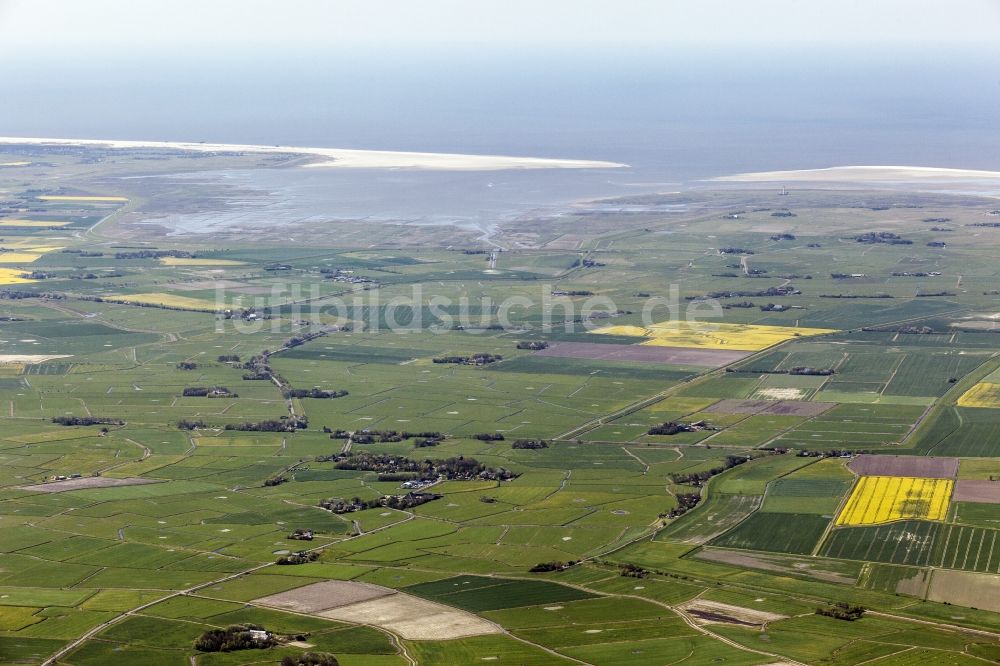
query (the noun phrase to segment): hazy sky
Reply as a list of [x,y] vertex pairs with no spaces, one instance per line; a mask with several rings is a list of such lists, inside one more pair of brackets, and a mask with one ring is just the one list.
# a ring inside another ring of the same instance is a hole
[[728,46],[837,45],[939,45],[996,46],[1000,39],[1000,0],[0,0],[0,51],[18,52],[26,59],[42,47],[51,54],[88,50],[95,51],[187,45],[314,47],[367,45],[381,47],[402,43],[428,46],[467,41],[497,47],[526,43],[566,45],[724,45]]

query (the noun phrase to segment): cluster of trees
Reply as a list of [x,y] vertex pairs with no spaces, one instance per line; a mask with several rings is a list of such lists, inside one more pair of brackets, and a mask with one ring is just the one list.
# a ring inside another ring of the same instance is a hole
[[106,417],[84,416],[58,416],[52,418],[52,423],[67,426],[113,425],[124,426],[126,421]]
[[266,487],[274,487],[283,484],[289,480],[287,476],[283,475],[276,475],[265,480],[263,485]]
[[240,363],[240,356],[236,355],[219,355],[217,360],[221,363]]
[[324,652],[306,652],[297,656],[284,656],[279,664],[282,666],[339,666],[339,662],[333,654]]
[[411,492],[401,495],[386,495],[378,498],[365,500],[359,497],[354,497],[349,500],[345,500],[341,498],[334,498],[319,501],[318,506],[336,514],[350,513],[362,510],[382,507],[405,510],[442,498],[441,494],[422,492]]
[[276,638],[262,627],[251,623],[231,625],[223,629],[211,629],[203,633],[194,643],[194,649],[203,652],[227,652],[248,649],[263,649],[271,647],[277,644]]
[[502,360],[503,356],[483,352],[479,352],[468,356],[449,356],[434,358],[432,363],[443,364],[475,365],[478,366],[487,365]]
[[496,433],[481,433],[473,435],[472,438],[481,441],[504,441],[505,439],[504,435],[498,432]]
[[796,240],[796,236],[792,234],[788,233],[781,233],[770,236],[770,240],[775,241]]
[[684,432],[692,432],[696,429],[691,425],[670,421],[662,424],[651,427],[646,433],[650,435],[663,435],[670,436]]
[[[772,217],[787,218],[798,216],[791,211],[785,210],[780,210],[772,213],[771,214]],[[794,236],[790,239],[794,240]],[[782,234],[785,235],[791,235],[789,234]]]
[[194,430],[200,428],[204,428],[207,426],[203,421],[199,420],[182,419],[177,422],[177,427],[182,430]]
[[308,423],[305,417],[297,418],[290,418],[282,417],[282,420],[267,420],[259,422],[249,422],[238,424],[225,424],[225,430],[252,432],[292,432],[298,429],[304,429],[308,427]]
[[[444,439],[444,435],[437,431],[414,432],[389,430],[366,430],[354,435],[352,441],[357,444],[388,443],[400,442],[408,439],[417,438],[422,438],[431,440],[435,440],[435,444]],[[350,434],[338,429],[330,437],[336,439],[347,438],[339,436],[340,433]]]
[[242,376],[242,380],[263,380],[270,381],[273,374],[270,368],[267,355],[262,354],[253,357],[243,364],[243,369],[247,371]]
[[548,448],[548,444],[545,440],[527,439],[518,439],[511,444],[511,449],[528,449],[532,450]]
[[856,242],[869,244],[882,243],[897,245],[911,245],[913,241],[905,239],[894,233],[890,232],[869,232],[855,237]]
[[[15,300],[37,298],[57,300],[63,300],[67,297],[63,294],[53,292],[49,293],[42,293],[16,290],[2,289],[0,292],[0,299]],[[88,300],[85,298],[81,297],[81,300]]]
[[198,368],[197,362],[185,361],[181,362],[177,363],[176,368],[182,370],[194,370]]
[[592,296],[594,292],[587,290],[555,290],[551,292],[551,295],[556,296]]
[[[844,457],[852,456],[856,453],[863,453],[866,451],[858,450],[832,449],[821,451],[815,451],[803,449],[796,452],[796,456],[801,457],[817,457],[821,458]],[[771,449],[778,453],[785,453],[786,449]]]
[[[108,272],[104,272],[100,274],[96,274],[92,272],[85,272],[69,275],[69,279],[80,280],[89,280],[101,278],[122,277],[124,274],[118,271],[112,271]],[[52,277],[56,277],[53,274]]]
[[701,495],[698,493],[682,493],[674,495],[677,501],[677,506],[673,508],[668,512],[664,514],[660,514],[660,518],[676,518],[682,515],[688,511],[696,507],[701,500]]
[[635,564],[627,563],[620,568],[620,575],[624,577],[639,578],[646,578],[650,572],[644,568]]
[[293,532],[289,534],[288,539],[296,540],[311,541],[314,539],[314,534],[312,530],[308,529],[300,528],[296,528]]
[[850,604],[846,602],[838,602],[828,607],[815,609],[816,614],[846,621],[854,621],[863,617],[867,610],[864,606]]
[[516,346],[517,349],[526,350],[540,350],[544,349],[548,347],[548,342],[542,341],[519,341]]
[[131,252],[115,252],[115,259],[135,259],[158,258],[168,257],[183,258],[191,258],[194,256],[190,252],[178,250],[140,250]]
[[239,395],[231,391],[227,387],[218,386],[214,387],[187,387],[182,390],[182,397],[203,397],[216,398],[220,397],[237,398]]
[[319,554],[315,552],[303,551],[300,551],[281,556],[274,562],[278,565],[298,565],[313,562],[319,559]]
[[719,254],[753,255],[755,253],[753,251],[745,248],[737,247],[725,247],[718,250]]
[[728,455],[725,459],[723,465],[714,467],[708,470],[683,474],[671,474],[671,479],[674,484],[683,485],[692,485],[696,487],[702,487],[709,479],[730,469],[748,462],[751,458],[746,456]]
[[519,475],[504,468],[491,468],[473,458],[461,456],[438,460],[427,459],[419,461],[396,455],[365,452],[355,453],[342,459],[334,465],[335,469],[379,472],[383,474],[411,473],[413,479],[432,480],[442,477],[449,480],[467,480],[475,478],[493,480],[507,480],[515,478]]
[[576,565],[578,561],[572,560],[567,562],[557,561],[543,562],[530,567],[529,572],[536,573],[542,573],[558,571],[562,571]]
[[785,285],[781,286],[773,286],[763,290],[747,290],[719,291],[709,292],[705,297],[693,296],[686,296],[685,300],[701,300],[705,298],[723,299],[727,298],[766,297],[800,295],[801,291],[790,285]]
[[316,388],[310,389],[289,389],[283,392],[286,398],[305,398],[328,399],[338,398],[348,395],[348,391],[344,390],[337,390],[333,391],[327,390],[323,390]]

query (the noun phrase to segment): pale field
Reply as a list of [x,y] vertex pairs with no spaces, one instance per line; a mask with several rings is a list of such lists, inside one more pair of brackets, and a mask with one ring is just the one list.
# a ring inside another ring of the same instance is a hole
[[65,221],[31,220],[11,219],[0,220],[0,227],[61,227],[69,224],[72,222]]
[[940,569],[935,569],[926,595],[929,600],[986,610],[1000,612],[1000,576],[997,575]]
[[224,259],[200,258],[161,257],[160,261],[163,265],[170,266],[232,266],[245,265],[245,262]]
[[907,519],[943,520],[946,516],[954,482],[950,479],[931,479],[911,477],[865,476],[860,478],[851,495],[835,521],[838,526],[871,525]]
[[125,197],[115,196],[80,196],[58,195],[43,195],[37,197],[38,200],[47,201],[69,201],[92,202],[126,202],[129,200]]
[[980,382],[964,393],[957,401],[957,405],[962,407],[983,408],[1000,408],[1000,384],[985,382]]
[[729,324],[709,322],[664,322],[645,327],[625,325],[604,327],[592,332],[596,334],[607,334],[649,338],[648,340],[639,344],[712,349],[729,349],[747,351],[758,351],[792,338],[821,335],[836,332],[832,329],[806,328],[741,324]]
[[353,623],[371,625],[385,629],[407,640],[443,640],[473,636],[502,633],[500,627],[471,613],[402,593],[398,592],[387,596],[333,608],[317,613],[321,617]]
[[68,358],[72,355],[48,354],[0,354],[0,364],[5,364],[12,363],[16,364],[33,363],[41,363],[50,360],[62,358]]
[[315,613],[333,608],[352,604],[394,594],[394,590],[373,584],[351,581],[324,581],[255,599],[254,603],[300,613]]
[[139,304],[158,305],[183,309],[206,310],[214,310],[218,309],[215,303],[209,301],[181,296],[165,293],[146,293],[140,294],[117,295],[110,298],[119,299],[130,303]]
[[[722,615],[742,621],[760,625],[788,618],[787,616],[728,604],[704,599],[695,599],[681,606],[682,610]],[[695,621],[700,624],[726,623],[722,620],[715,620],[695,616]]]
[[20,277],[19,276],[24,272],[20,269],[0,268],[0,285],[5,285],[18,284],[32,282],[32,280]]
[[753,399],[776,400],[797,400],[802,399],[805,395],[805,391],[797,388],[765,388],[757,390],[753,395]]

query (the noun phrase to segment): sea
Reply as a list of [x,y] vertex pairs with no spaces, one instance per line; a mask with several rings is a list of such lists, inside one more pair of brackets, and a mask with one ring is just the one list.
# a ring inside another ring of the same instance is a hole
[[[483,49],[473,45],[367,49],[330,47],[280,51],[156,53],[138,50],[133,58],[88,54],[66,59],[37,55],[0,63],[3,97],[0,107],[0,135],[193,141],[595,159],[629,164],[627,169],[437,172],[337,169],[278,169],[234,170],[184,176],[194,183],[212,179],[264,192],[287,220],[318,216],[487,227],[505,219],[555,214],[577,203],[600,198],[707,188],[712,177],[752,171],[818,168],[841,165],[905,165],[1000,170],[1000,51],[868,48],[826,51],[805,46],[746,49],[737,44],[721,49],[523,47]],[[246,222],[246,211],[234,207],[214,219],[224,225],[227,214]],[[179,229],[198,230],[200,217],[177,218]]]

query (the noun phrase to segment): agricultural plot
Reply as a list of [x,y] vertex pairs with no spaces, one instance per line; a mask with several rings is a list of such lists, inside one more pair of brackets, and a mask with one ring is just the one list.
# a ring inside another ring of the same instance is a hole
[[838,528],[831,533],[822,550],[824,556],[924,567],[929,566],[987,573],[1000,573],[1000,545],[997,538],[998,530],[971,526],[908,520],[872,527]]
[[556,342],[534,355],[543,357],[576,358],[595,360],[607,360],[633,362],[658,363],[686,366],[695,366],[712,368],[730,364],[745,357],[747,353],[739,351],[695,349],[684,347],[637,345],[622,345],[579,342]]
[[[886,523],[831,526],[855,478],[842,458],[768,454],[767,448],[893,450],[932,404],[991,356],[996,334],[951,330],[957,312],[988,310],[988,264],[961,250],[965,290],[949,299],[914,299],[906,279],[884,277],[899,267],[934,261],[942,290],[953,286],[955,265],[942,249],[922,257],[926,215],[954,215],[961,223],[982,218],[982,201],[955,212],[896,206],[874,212],[883,195],[864,193],[866,207],[809,209],[807,233],[821,248],[768,240],[777,222],[764,212],[732,224],[718,215],[666,222],[643,215],[643,234],[609,213],[574,217],[573,234],[544,221],[508,223],[518,230],[491,268],[474,235],[427,225],[400,230],[373,223],[360,235],[344,224],[332,235],[351,247],[281,246],[292,231],[276,223],[260,229],[272,239],[249,246],[233,238],[216,250],[207,237],[146,238],[154,226],[101,220],[125,201],[27,199],[17,220],[0,220],[6,234],[0,280],[19,282],[0,303],[0,528],[0,654],[36,664],[107,619],[116,623],[59,660],[59,664],[278,662],[307,648],[285,645],[260,654],[195,655],[190,644],[205,628],[246,621],[307,636],[304,643],[335,654],[344,665],[405,663],[388,633],[419,663],[613,663],[768,664],[779,660],[719,641],[715,635],[808,664],[845,664],[919,655],[923,663],[964,658],[978,641],[949,628],[931,631],[902,617],[900,594],[923,596],[928,569],[1000,575],[1000,509],[990,480],[1000,468],[964,457],[949,512],[931,521],[936,488],[893,494]],[[751,283],[767,290],[784,274],[815,274],[798,295],[773,297],[786,311],[729,306],[720,325],[637,326],[645,298],[676,278],[686,299],[752,282],[718,275],[733,258],[705,252],[705,232],[756,251],[748,265],[770,271]],[[517,476],[501,482],[487,474],[441,481],[426,489],[442,497],[401,509],[411,471],[343,469],[345,452],[437,460],[462,457]],[[588,291],[619,303],[615,324],[593,334],[531,306],[513,311],[513,329],[500,330],[497,302],[513,294],[536,298],[542,275],[558,290]],[[937,456],[996,453],[1000,411],[959,402],[914,447]],[[954,461],[924,456],[861,456],[851,463],[861,476],[954,480]],[[841,285],[824,277],[827,270],[863,270],[896,298],[876,303],[819,298]],[[389,306],[416,286],[459,300],[494,299],[471,307],[464,330],[442,322],[427,304]],[[997,628],[1000,623],[984,612],[927,603],[905,609],[947,622]],[[851,624],[812,616],[816,605],[853,601],[898,617],[870,616]],[[907,249],[840,243],[876,223],[916,239]],[[943,575],[931,597],[986,609],[989,600],[969,595],[973,583]],[[215,316],[216,286],[244,305],[258,303],[263,323]],[[725,206],[773,208],[773,193],[713,193]],[[712,428],[673,436],[647,436],[650,425],[701,420]],[[370,443],[330,435],[365,430],[430,434]],[[273,288],[291,280],[313,289],[307,302],[293,305],[290,293],[270,300]],[[184,388],[229,387],[239,398],[184,397]],[[294,566],[270,566],[300,548],[315,550],[319,560]],[[755,457],[705,482],[693,474],[721,468],[729,455]],[[340,514],[316,506],[332,498],[369,507]],[[503,358],[483,365],[433,361],[487,353]],[[529,572],[534,565],[585,559],[585,563],[547,573]],[[715,634],[702,634],[662,604],[680,608]],[[52,423],[60,415],[110,421],[86,426]],[[697,492],[702,500],[677,518],[681,495]],[[934,329],[933,335],[899,332],[899,320]],[[165,157],[148,166],[184,169],[190,161]],[[286,399],[283,388],[317,389],[313,396]],[[546,448],[512,448],[521,439],[545,439]],[[643,578],[619,575],[627,563],[648,570]],[[172,206],[198,207],[174,187]],[[68,196],[93,192],[57,178]],[[314,533],[309,543],[288,538],[298,528]],[[237,157],[213,156],[198,161],[198,168]],[[410,327],[404,335],[384,330],[391,321]],[[49,274],[43,281],[19,277],[29,269]],[[156,199],[143,196],[139,208],[155,210]],[[116,293],[142,302],[110,304]],[[601,265],[581,266],[581,251]]]
[[953,501],[958,502],[969,502],[989,504],[1000,504],[1000,482],[996,481],[965,479],[959,479],[955,484],[955,488],[952,497]]
[[683,321],[654,324],[646,328],[626,325],[616,325],[594,330],[595,334],[621,335],[647,338],[645,345],[750,351],[757,351],[793,338],[822,335],[837,332],[832,329],[806,328],[708,322],[690,322]]
[[693,545],[703,544],[729,529],[747,517],[760,506],[762,496],[744,495],[724,495],[717,493],[712,493],[702,506],[671,523],[656,535],[656,540],[662,541],[678,542]]
[[951,479],[928,479],[909,477],[863,476],[858,482],[836,520],[838,526],[872,525],[899,520],[921,519],[928,520],[942,520],[946,516],[954,483]]
[[256,599],[254,603],[335,620],[384,628],[408,640],[437,640],[500,633],[500,628],[469,613],[380,586],[360,582],[330,581],[310,585]]
[[478,612],[542,604],[550,604],[592,598],[594,595],[581,590],[546,581],[522,581],[497,578],[488,578],[473,576],[462,576],[403,588],[408,593],[474,612]]
[[771,552],[778,552],[796,554],[809,554],[814,549],[829,523],[829,518],[812,514],[777,513],[773,512],[756,512],[731,530],[711,541],[711,545],[718,547]]
[[985,382],[979,382],[959,397],[956,404],[961,407],[980,408],[1000,408],[1000,384]]
[[958,476],[959,462],[958,458],[905,456],[881,455],[871,455],[863,454],[853,458],[847,466],[858,476],[918,477],[933,479],[954,479]]

